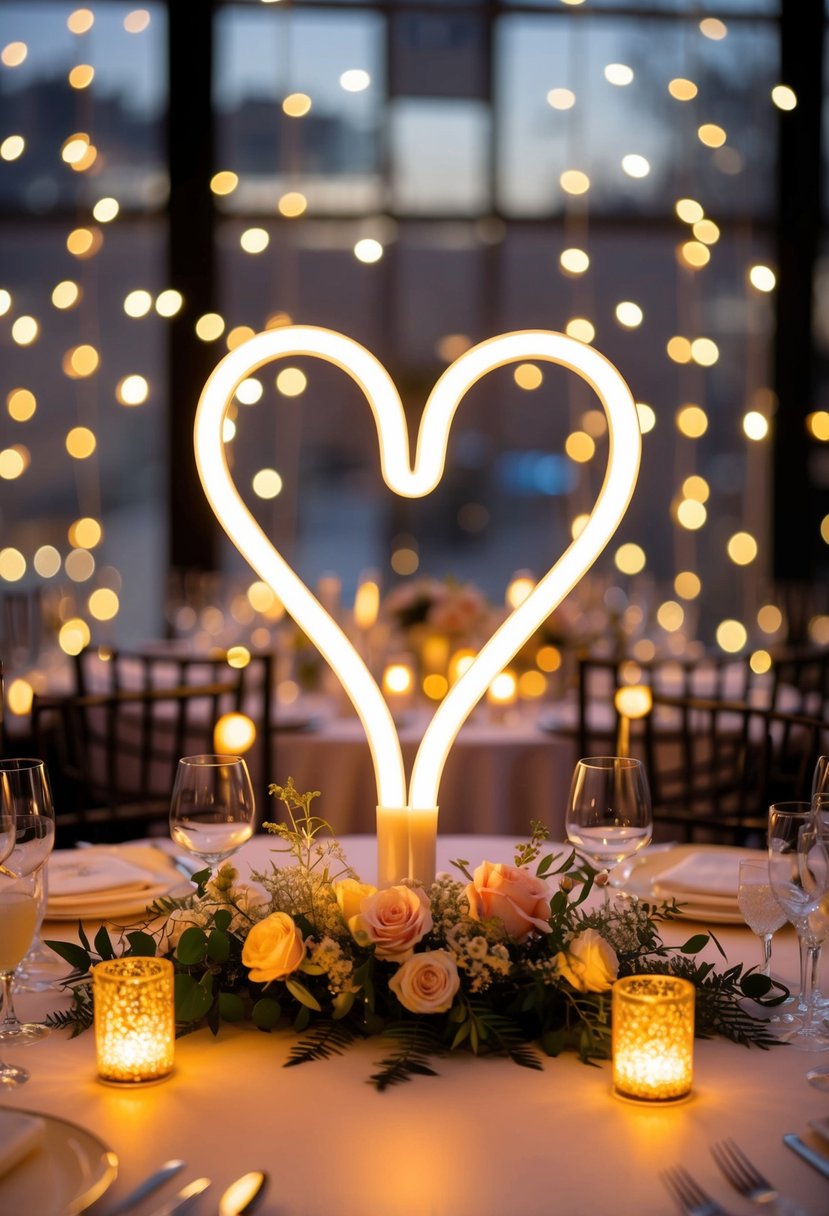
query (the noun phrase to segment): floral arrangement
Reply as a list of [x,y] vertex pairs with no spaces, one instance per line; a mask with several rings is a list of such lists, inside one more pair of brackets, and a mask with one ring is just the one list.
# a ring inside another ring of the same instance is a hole
[[772,1006],[788,995],[782,986],[738,965],[721,972],[694,957],[716,938],[710,933],[696,934],[676,949],[662,944],[658,925],[682,914],[675,902],[654,905],[619,895],[590,911],[584,903],[593,886],[608,878],[568,855],[545,852],[546,830],[534,823],[530,840],[515,847],[514,863],[484,861],[472,871],[465,859],[452,862],[459,877],[441,873],[428,890],[410,881],[379,890],[355,875],[327,824],[310,810],[317,792],[299,794],[291,781],[270,790],[283,804],[287,822],[266,824],[290,862],[253,875],[254,885],[241,884],[231,864],[196,875],[197,893],[180,900],[164,899],[150,906],[146,923],[114,940],[103,925],[91,945],[81,926],[79,943],[48,942],[75,969],[65,983],[73,995],[72,1009],[51,1014],[48,1024],[80,1031],[92,1023],[91,965],[119,954],[163,955],[174,960],[176,1015],[179,1033],[249,1019],[263,1031],[291,1025],[297,1035],[287,1066],[339,1053],[353,1040],[382,1035],[388,1048],[371,1079],[379,1090],[417,1075],[434,1075],[433,1060],[454,1050],[501,1054],[528,1068],[541,1068],[541,1057],[575,1049],[585,1063],[610,1056],[610,989],[617,976],[639,972],[669,972],[692,980],[697,990],[697,1034],[721,1033],[737,1042],[768,1047],[776,1041],[744,1005],[744,997]]
[[475,638],[491,622],[491,608],[484,593],[471,583],[459,583],[449,579],[443,581],[430,577],[421,577],[394,587],[383,600],[382,613],[395,631],[416,645],[430,634],[444,635],[458,642]]

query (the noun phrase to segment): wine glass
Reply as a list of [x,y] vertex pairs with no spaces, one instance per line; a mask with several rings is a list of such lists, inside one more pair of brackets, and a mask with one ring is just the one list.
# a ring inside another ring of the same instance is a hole
[[64,961],[41,941],[40,932],[48,908],[48,864],[39,867],[34,873],[37,914],[35,931],[29,950],[15,972],[15,989],[19,992],[32,992],[48,990],[60,979],[66,976],[68,969]]
[[773,934],[786,923],[787,917],[770,886],[768,860],[741,859],[739,863],[738,906],[743,918],[753,933],[761,937],[763,946],[763,964],[759,972],[769,977]]
[[800,862],[806,839],[800,835],[801,829],[814,827],[809,803],[797,802],[772,804],[769,813],[769,879],[774,894],[796,931],[800,943],[801,961],[801,990],[797,1015],[788,1016],[789,1027],[785,1037],[790,1045],[798,1049],[815,1051],[829,1049],[829,1038],[822,1031],[813,995],[823,941],[829,932],[829,920],[818,911],[823,893],[807,881],[807,868]]
[[0,759],[0,803],[10,815],[14,815],[15,835],[13,847],[4,861],[0,881],[0,1041],[30,1043],[46,1036],[50,1031],[38,1023],[21,1023],[15,1013],[12,990],[15,970],[28,950],[36,929],[38,911],[36,890],[37,872],[46,862],[54,844],[55,821],[51,790],[45,764],[37,759]]
[[829,798],[829,755],[821,755],[817,761],[814,772],[811,792],[813,798],[818,795],[823,795]]
[[[606,756],[580,759],[575,768],[571,784],[565,820],[568,841],[597,869],[609,868],[630,857],[649,843],[652,836],[652,813],[650,792],[644,767],[641,761],[628,757]],[[605,902],[609,894],[605,887]]]
[[180,758],[173,789],[170,816],[170,830],[173,841],[199,856],[212,868],[231,855],[253,835],[255,823],[255,801],[247,767],[244,758],[224,755],[200,755]]

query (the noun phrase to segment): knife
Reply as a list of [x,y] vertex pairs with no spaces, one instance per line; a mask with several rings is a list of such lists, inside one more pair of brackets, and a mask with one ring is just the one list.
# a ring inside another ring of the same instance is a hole
[[783,1142],[793,1151],[829,1180],[829,1161],[808,1145],[798,1136],[792,1133],[788,1133],[783,1136]]
[[179,1159],[172,1159],[166,1162],[135,1187],[118,1205],[114,1210],[113,1216],[119,1216],[135,1206],[164,1183],[168,1179],[183,1169],[186,1163]]
[[210,1187],[212,1181],[206,1177],[202,1177],[188,1183],[178,1192],[171,1202],[153,1210],[148,1216],[177,1216],[186,1211],[197,1197]]
[[268,1184],[268,1174],[263,1171],[253,1171],[240,1177],[225,1190],[221,1197],[219,1207],[219,1216],[244,1216],[252,1211],[264,1194]]

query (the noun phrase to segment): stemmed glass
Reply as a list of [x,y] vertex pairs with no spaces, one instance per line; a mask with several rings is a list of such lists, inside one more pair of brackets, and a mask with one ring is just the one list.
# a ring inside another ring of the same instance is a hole
[[[565,820],[567,838],[596,869],[610,868],[633,855],[649,843],[652,836],[652,812],[650,792],[644,766],[640,760],[628,757],[607,756],[582,758],[577,762],[572,779]],[[605,886],[605,903],[609,897]]]
[[773,934],[786,923],[787,918],[770,885],[769,869],[767,860],[742,859],[739,864],[738,897],[737,901],[740,912],[752,932],[761,937],[763,946],[763,964],[759,971],[766,976],[770,976],[770,970]]
[[[5,871],[2,865],[13,849],[15,844],[15,823],[14,816],[5,804],[0,804],[0,866]],[[0,1087],[9,1088],[23,1083],[29,1079],[29,1072],[24,1068],[12,1065],[0,1060]]]
[[173,841],[200,857],[212,868],[231,855],[253,835],[255,824],[255,805],[252,787],[246,763],[241,757],[221,755],[200,755],[181,758],[179,762],[172,795],[170,815],[170,830]]
[[[818,907],[812,918],[822,918],[825,923],[829,918],[829,845],[829,826],[815,814],[811,821],[799,830],[800,869],[804,888],[819,900]],[[810,1084],[821,1090],[829,1090],[829,1067],[823,1066],[807,1070],[806,1077]]]
[[35,932],[29,949],[15,972],[15,987],[18,992],[44,991],[50,988],[61,978],[67,974],[67,968],[64,962],[41,941],[40,932],[48,905],[48,864],[39,867],[34,873],[37,914]]
[[54,844],[54,810],[48,777],[44,763],[35,759],[0,760],[0,803],[14,819],[14,844],[4,862],[0,882],[0,1018],[0,1042],[30,1043],[48,1035],[48,1029],[40,1024],[20,1022],[14,1008],[12,990],[15,970],[31,943],[37,924],[36,873],[46,862]]
[[823,941],[829,932],[829,920],[818,911],[824,893],[807,880],[807,869],[801,862],[804,843],[800,836],[801,828],[812,828],[810,804],[801,802],[772,804],[769,813],[769,879],[774,894],[796,931],[800,943],[801,965],[801,990],[797,1015],[789,1015],[789,1029],[785,1036],[790,1045],[798,1049],[815,1051],[829,1049],[829,1038],[822,1031],[813,994]]

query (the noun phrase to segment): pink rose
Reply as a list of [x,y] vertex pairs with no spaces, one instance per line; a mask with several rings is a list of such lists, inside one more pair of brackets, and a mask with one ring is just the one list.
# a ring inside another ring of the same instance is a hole
[[465,890],[472,918],[478,920],[497,918],[502,921],[508,934],[521,944],[533,929],[543,932],[550,932],[550,894],[545,882],[523,869],[500,863],[483,862],[474,872],[473,881]]
[[393,886],[378,891],[362,900],[359,914],[349,919],[349,928],[356,941],[362,945],[375,944],[377,958],[401,962],[411,957],[415,946],[433,927],[429,900],[422,889],[403,886]]
[[402,964],[389,982],[389,986],[406,1009],[414,1013],[438,1013],[447,1011],[451,1006],[460,984],[457,966],[452,955],[447,950],[434,950],[415,954]]

